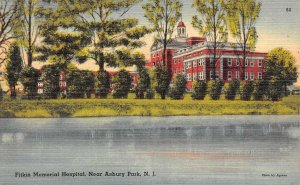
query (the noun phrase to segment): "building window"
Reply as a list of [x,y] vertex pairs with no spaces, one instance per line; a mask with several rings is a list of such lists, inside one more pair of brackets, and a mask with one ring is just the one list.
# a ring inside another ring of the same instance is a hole
[[198,59],[198,66],[202,66],[202,60],[200,59]]
[[213,58],[210,58],[210,66],[213,66]]
[[262,78],[262,72],[258,72],[258,79],[261,80]]
[[176,64],[176,59],[174,59],[174,64]]
[[236,58],[236,66],[239,66],[240,64],[240,59],[238,58]]
[[204,80],[204,72],[203,71],[199,73],[199,78],[200,80]]
[[232,66],[232,58],[228,58],[228,66]]
[[197,67],[197,60],[196,60],[194,61],[193,62],[193,67]]
[[187,74],[187,81],[191,81],[191,74]]
[[250,64],[251,67],[254,67],[254,61],[255,63],[254,59],[251,59]]
[[246,59],[245,66],[248,66],[248,59]]
[[250,72],[250,80],[254,80],[254,73],[252,72]]
[[245,80],[248,80],[248,72],[245,72]]
[[194,72],[193,75],[193,79],[194,81],[197,80],[197,72]]
[[240,72],[238,71],[236,71],[236,79],[239,80],[240,78]]
[[212,81],[213,77],[213,71],[210,71],[210,78]]
[[258,67],[262,67],[262,60],[260,60],[262,59],[258,60]]
[[232,78],[232,71],[228,71],[228,80],[231,80]]
[[43,93],[43,89],[38,89],[38,94],[42,94]]

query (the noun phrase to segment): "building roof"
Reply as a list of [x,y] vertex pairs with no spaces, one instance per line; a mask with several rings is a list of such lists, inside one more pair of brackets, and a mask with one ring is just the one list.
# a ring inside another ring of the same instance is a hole
[[[172,39],[167,45],[167,49],[177,49],[184,48],[189,46],[187,42],[185,41],[186,42],[179,41],[179,40],[175,38],[176,39]],[[162,48],[162,44],[160,44],[157,40],[156,43],[155,41],[151,47],[152,52],[153,50],[157,50]]]
[[179,22],[177,27],[186,27],[183,21],[181,21]]

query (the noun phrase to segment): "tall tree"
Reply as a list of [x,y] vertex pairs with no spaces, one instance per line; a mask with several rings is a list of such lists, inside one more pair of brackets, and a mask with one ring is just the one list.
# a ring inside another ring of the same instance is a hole
[[134,65],[134,57],[142,57],[141,53],[133,55],[135,49],[141,47],[144,43],[138,40],[150,31],[144,26],[138,26],[138,19],[134,18],[128,18],[124,17],[131,7],[141,1],[139,0],[89,0],[85,1],[77,0],[62,0],[66,8],[65,10],[72,14],[71,18],[73,18],[73,25],[76,29],[84,34],[91,39],[87,47],[79,52],[79,57],[83,60],[93,59],[99,67],[99,71],[103,71],[105,66],[106,65],[114,67],[119,66],[130,66]]
[[183,5],[179,0],[148,0],[148,4],[147,2],[143,7],[144,11],[144,15],[152,25],[153,29],[156,33],[155,39],[162,47],[163,48],[162,53],[162,60],[163,66],[167,66],[166,58],[166,54],[167,46],[172,40],[172,36],[177,22],[178,22],[182,15],[181,13]]
[[245,79],[245,64],[247,57],[249,51],[254,49],[258,38],[255,26],[259,17],[261,9],[262,3],[255,0],[229,0],[227,3],[226,8],[228,16],[229,29],[233,37],[236,39],[238,47],[242,49],[243,53],[242,72],[242,78]]
[[16,96],[16,86],[20,76],[21,71],[23,66],[23,62],[21,56],[20,50],[16,43],[14,43],[10,46],[8,54],[8,59],[6,63],[6,70],[5,77],[8,83],[10,90],[11,94],[11,98],[15,98]]
[[268,53],[266,62],[265,66],[265,70],[267,78],[266,79],[279,81],[284,88],[285,90],[285,94],[287,94],[287,86],[292,84],[297,81],[298,73],[297,74],[296,60],[294,56],[293,56],[291,52],[283,48],[275,48]]
[[177,22],[178,22],[182,15],[181,13],[183,5],[181,1],[177,0],[149,0],[143,7],[144,11],[144,15],[152,25],[152,30],[156,33],[155,38],[155,42],[162,47],[162,66],[158,66],[155,71],[156,75],[156,84],[155,88],[157,92],[161,97],[161,99],[165,99],[167,93],[168,93],[171,80],[171,72],[170,65],[168,65],[166,52],[168,44],[172,41],[172,36]]
[[17,13],[19,4],[17,2],[9,0],[1,0],[0,3],[0,65],[5,62],[9,46],[9,43],[11,40],[16,38],[14,34],[13,33],[13,29],[15,20],[18,18]]
[[207,46],[211,52],[210,52],[213,56],[213,74],[212,76],[214,81],[216,78],[216,66],[217,60],[221,57],[220,52],[216,50],[224,48],[226,41],[227,43],[228,35],[227,24],[225,8],[225,4],[223,0],[194,0],[193,5],[196,9],[200,15],[200,19],[198,16],[193,16],[192,23],[193,27],[197,28],[200,34],[204,35],[208,41]]
[[19,3],[18,11],[17,13],[19,18],[17,21],[15,29],[15,35],[18,36],[20,44],[25,53],[24,60],[28,61],[27,62],[27,67],[31,67],[34,60],[33,56],[34,54],[37,41],[39,34],[40,27],[39,24],[38,13],[41,6],[40,3],[42,2],[39,0],[17,0],[18,5]]
[[40,8],[38,13],[40,17],[40,36],[42,37],[41,42],[42,44],[36,48],[39,54],[36,58],[41,61],[50,61],[55,64],[61,66],[61,68],[66,69],[69,63],[75,60],[79,62],[82,62],[81,58],[76,56],[85,46],[90,40],[87,36],[80,32],[74,24],[76,24],[73,18],[73,14],[66,10],[67,9],[66,5],[63,0],[58,0],[56,1],[52,1],[44,2],[44,6]]

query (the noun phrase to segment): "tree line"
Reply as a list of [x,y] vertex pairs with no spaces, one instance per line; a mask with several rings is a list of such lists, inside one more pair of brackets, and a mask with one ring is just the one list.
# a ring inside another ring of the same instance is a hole
[[[157,66],[153,74],[154,83],[151,88],[140,85],[138,94],[142,98],[142,92],[149,92],[150,96],[155,90],[164,100],[170,91],[176,97],[182,92],[183,86],[176,84],[185,82],[183,77],[174,77],[173,86],[169,87],[172,80],[171,71],[166,53],[167,46],[171,41],[176,24],[182,16],[182,0],[147,0],[143,7],[145,16],[151,26],[140,26],[137,18],[131,18],[125,15],[133,6],[139,4],[142,0],[88,0],[84,1],[76,0],[0,0],[0,45],[1,57],[6,56],[0,63],[5,63],[7,71],[5,75],[8,81],[12,97],[15,97],[15,85],[17,81],[21,82],[28,96],[33,97],[37,87],[37,81],[39,73],[32,65],[34,61],[46,61],[51,64],[44,67],[45,83],[51,83],[52,77],[47,76],[47,71],[66,71],[71,62],[83,63],[87,61],[93,61],[100,67],[97,76],[97,87],[99,96],[105,97],[109,90],[110,79],[105,67],[116,67],[123,68],[131,66],[136,66],[143,80],[150,78],[148,73],[143,67],[145,63],[145,58],[144,54],[135,50],[146,44],[139,39],[150,33],[155,33],[155,42],[161,45],[163,51],[162,66]],[[192,5],[196,10],[198,15],[193,16],[192,25],[213,45],[209,45],[213,56],[213,80],[217,79],[215,70],[216,62],[221,56],[217,53],[217,49],[222,49],[227,41],[229,33],[236,39],[236,46],[243,49],[243,61],[246,61],[247,53],[254,49],[258,36],[255,28],[261,9],[261,4],[255,0],[194,0]],[[283,88],[297,80],[295,60],[285,49],[276,49],[274,57],[271,53],[268,61],[270,65],[266,66],[268,81],[279,81]],[[126,75],[120,70],[120,81],[126,82]],[[116,83],[116,92],[120,92],[122,88]],[[71,76],[80,75],[75,72],[70,72]],[[121,92],[115,96],[125,97]],[[246,66],[242,61],[243,72]],[[77,91],[75,86],[73,92]]]

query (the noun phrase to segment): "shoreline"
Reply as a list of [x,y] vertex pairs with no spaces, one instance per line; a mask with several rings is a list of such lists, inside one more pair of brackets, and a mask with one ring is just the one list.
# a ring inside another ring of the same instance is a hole
[[216,101],[208,100],[199,101],[190,99],[178,100],[161,100],[157,99],[151,100],[123,99],[74,99],[52,100],[5,100],[0,103],[0,118],[83,118],[106,117],[135,116],[146,117],[154,117],[191,116],[209,116],[232,115],[300,115],[300,96],[290,96],[278,102],[264,101],[245,101],[237,100],[233,101],[221,100]]

